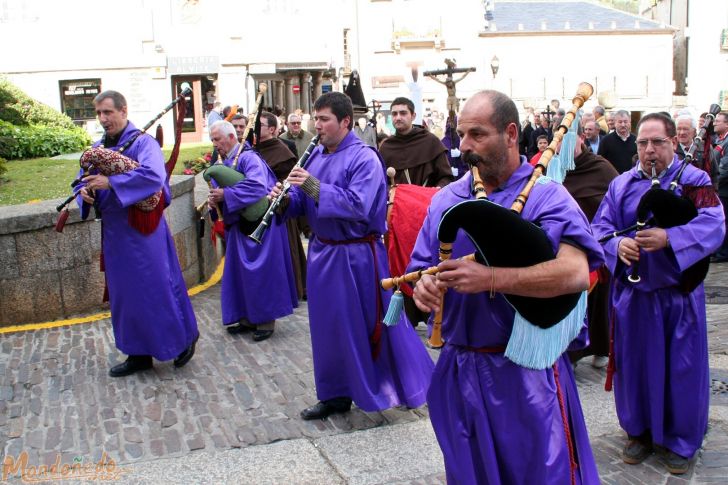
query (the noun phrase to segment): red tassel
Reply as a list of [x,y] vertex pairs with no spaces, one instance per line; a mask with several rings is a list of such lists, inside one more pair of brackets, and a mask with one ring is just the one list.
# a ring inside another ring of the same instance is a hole
[[104,273],[104,291],[103,295],[102,302],[106,302],[109,301],[109,297],[108,286],[106,277],[105,272],[105,260],[103,250],[103,230],[102,232],[102,239],[100,255],[99,257],[100,271]]
[[612,391],[613,385],[613,376],[616,370],[614,350],[614,340],[616,320],[613,313],[610,320],[611,325],[608,362],[606,379],[605,384],[605,391],[608,392]]
[[375,328],[370,338],[371,353],[373,360],[377,359],[380,353],[381,349],[381,337],[383,325],[380,319],[378,318],[376,323]]
[[59,215],[55,226],[55,230],[60,233],[62,233],[64,227],[67,220],[69,216],[69,212],[68,209],[65,209],[61,211]]
[[211,230],[211,241],[214,247],[216,247],[217,239],[219,236],[224,242],[225,238],[225,234],[224,223],[218,220],[213,223]]
[[128,210],[128,224],[141,233],[145,235],[152,234],[157,228],[163,214],[164,207],[163,198],[160,199],[156,207],[151,212],[146,212],[139,209],[135,206],[131,206]]

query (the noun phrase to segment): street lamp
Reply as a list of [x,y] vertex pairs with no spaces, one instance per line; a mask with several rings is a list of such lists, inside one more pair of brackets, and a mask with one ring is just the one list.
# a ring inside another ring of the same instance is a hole
[[498,72],[500,65],[499,59],[495,54],[491,60],[490,65],[492,71],[493,77],[494,80]]

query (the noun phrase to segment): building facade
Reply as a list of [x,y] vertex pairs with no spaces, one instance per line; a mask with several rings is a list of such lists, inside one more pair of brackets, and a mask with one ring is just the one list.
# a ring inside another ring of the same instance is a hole
[[[3,0],[0,4],[0,42],[9,47],[0,59],[0,71],[33,97],[67,114],[93,132],[99,132],[91,101],[100,90],[115,89],[127,95],[130,118],[140,125],[152,118],[173,99],[184,81],[193,87],[183,138],[189,142],[207,140],[206,115],[217,100],[224,105],[240,105],[246,114],[252,111],[258,83],[267,84],[263,106],[289,113],[297,109],[310,113],[313,101],[324,91],[340,90],[353,68],[359,71],[366,100],[380,102],[385,111],[396,96],[415,97],[419,115],[443,123],[448,90],[434,79],[445,81],[445,75],[425,77],[424,72],[446,69],[445,59],[453,59],[459,68],[476,68],[466,76],[454,75],[456,94],[462,101],[484,87],[504,91],[515,99],[520,109],[545,107],[552,98],[569,104],[580,81],[592,82],[597,92],[589,106],[600,100],[610,109],[624,108],[636,113],[666,109],[672,106],[674,29],[665,24],[600,6],[593,2],[458,0],[456,8],[434,0],[263,0],[251,3],[216,0],[70,0],[64,3],[51,0]],[[165,116],[160,122],[170,134],[173,116]],[[33,31],[33,41],[23,41]]]

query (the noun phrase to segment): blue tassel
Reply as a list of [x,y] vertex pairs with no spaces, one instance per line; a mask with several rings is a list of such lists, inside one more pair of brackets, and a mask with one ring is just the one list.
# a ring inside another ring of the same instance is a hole
[[581,330],[585,320],[587,301],[587,291],[581,293],[581,295],[576,306],[566,318],[554,326],[547,329],[543,329],[530,323],[517,313],[514,322],[513,328],[504,355],[513,362],[523,367],[539,370],[550,368],[566,350],[571,342],[576,338]]
[[552,179],[562,185],[567,172],[575,169],[574,154],[575,144],[580,142],[577,137],[576,132],[576,127],[580,124],[581,113],[577,112],[575,118],[571,124],[572,128],[563,136],[561,144],[560,152],[553,157],[548,165],[548,174]]
[[388,326],[392,326],[397,324],[401,315],[403,309],[404,303],[404,298],[402,293],[398,288],[390,300],[387,312],[384,318],[383,322]]

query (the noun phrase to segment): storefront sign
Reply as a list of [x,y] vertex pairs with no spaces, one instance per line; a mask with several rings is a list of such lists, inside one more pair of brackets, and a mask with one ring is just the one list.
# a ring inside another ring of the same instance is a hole
[[170,75],[189,74],[198,74],[217,73],[220,67],[219,56],[191,56],[187,57],[168,57],[168,63],[167,70]]

